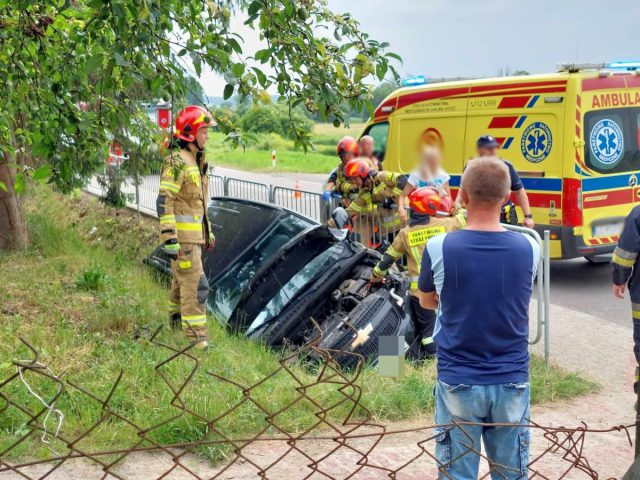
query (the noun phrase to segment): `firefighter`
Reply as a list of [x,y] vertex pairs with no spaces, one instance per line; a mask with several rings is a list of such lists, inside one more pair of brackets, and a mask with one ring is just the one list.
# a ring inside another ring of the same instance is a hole
[[357,141],[351,136],[345,136],[339,142],[337,146],[337,153],[340,158],[340,164],[331,172],[327,181],[323,195],[323,201],[329,202],[332,193],[335,192],[345,197],[349,197],[351,194],[355,194],[357,190],[353,184],[344,176],[344,166],[351,160],[359,156],[359,146]]
[[612,257],[613,275],[612,291],[615,296],[622,299],[627,284],[629,288],[629,294],[632,304],[634,352],[637,361],[640,365],[640,269],[638,263],[638,258],[640,251],[640,206],[636,206],[626,218],[623,230]]
[[179,112],[176,119],[173,146],[178,147],[165,159],[162,169],[159,195],[157,199],[157,211],[160,223],[160,239],[165,251],[171,258],[172,281],[168,303],[171,327],[176,329],[181,328],[186,336],[195,342],[195,348],[204,349],[208,348],[205,303],[208,293],[208,282],[203,270],[201,257],[203,244],[207,250],[212,250],[216,243],[207,214],[208,186],[207,171],[208,165],[204,157],[204,150],[208,135],[208,128],[215,125],[210,112],[198,106],[188,106]]
[[369,135],[363,135],[360,139],[358,143],[361,156],[370,160],[371,166],[378,171],[382,171],[383,169],[382,163],[375,154],[375,141],[373,137]]
[[383,281],[390,267],[405,254],[407,261],[407,271],[410,282],[410,303],[415,334],[411,349],[411,353],[414,359],[421,360],[433,357],[437,351],[432,337],[436,318],[435,312],[421,307],[417,296],[420,271],[423,253],[427,243],[434,236],[464,228],[466,224],[465,210],[458,209],[452,217],[448,216],[450,212],[452,203],[450,197],[441,196],[435,188],[429,187],[423,187],[412,191],[409,195],[410,216],[408,225],[399,231],[392,244],[386,251],[381,261],[374,267],[371,279],[372,284]]
[[344,175],[348,180],[358,191],[357,196],[349,204],[347,211],[355,225],[354,229],[360,236],[361,243],[368,244],[372,239],[374,233],[378,234],[373,240],[373,246],[377,246],[383,238],[377,230],[381,227],[386,233],[391,233],[400,226],[400,220],[392,206],[402,192],[407,180],[407,176],[398,173],[387,171],[379,172],[371,167],[370,160],[363,158],[357,158],[348,162],[344,169]]

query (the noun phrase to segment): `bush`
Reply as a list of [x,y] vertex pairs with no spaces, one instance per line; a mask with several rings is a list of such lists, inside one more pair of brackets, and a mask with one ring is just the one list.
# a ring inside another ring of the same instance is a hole
[[295,140],[296,136],[291,124],[293,119],[297,127],[303,134],[310,134],[313,128],[313,122],[306,117],[299,111],[293,110],[290,117],[288,108],[280,104],[272,104],[274,105],[258,106],[250,109],[243,114],[240,120],[241,128],[245,131],[255,133],[275,133],[283,137],[291,140]]
[[285,139],[277,133],[266,133],[256,136],[255,140],[252,144],[252,146],[259,150],[265,150],[269,151],[274,150],[279,151],[292,150],[292,141]]

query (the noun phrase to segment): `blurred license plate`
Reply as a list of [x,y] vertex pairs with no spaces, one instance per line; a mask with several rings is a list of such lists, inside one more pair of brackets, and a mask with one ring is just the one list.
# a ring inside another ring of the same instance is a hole
[[594,226],[593,231],[593,236],[596,237],[618,235],[621,233],[623,226],[623,222],[616,222],[618,223],[613,223]]

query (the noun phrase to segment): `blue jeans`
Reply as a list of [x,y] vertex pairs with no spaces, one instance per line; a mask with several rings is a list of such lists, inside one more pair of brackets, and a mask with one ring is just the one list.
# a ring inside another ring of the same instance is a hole
[[436,404],[436,423],[443,426],[436,429],[436,443],[435,454],[440,470],[439,479],[474,480],[478,478],[479,464],[482,438],[491,469],[491,478],[505,480],[526,479],[529,455],[530,432],[528,427],[486,427],[473,425],[445,426],[457,422],[528,424],[530,407],[530,387],[528,383],[516,384],[511,383],[495,385],[450,385],[438,380],[435,388]]

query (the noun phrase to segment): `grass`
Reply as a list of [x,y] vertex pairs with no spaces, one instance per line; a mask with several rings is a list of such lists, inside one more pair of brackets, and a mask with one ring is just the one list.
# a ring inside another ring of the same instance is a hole
[[[207,155],[212,164],[241,170],[254,171],[311,173],[328,173],[337,165],[336,146],[341,137],[348,135],[357,136],[362,129],[363,124],[351,124],[349,128],[336,128],[331,124],[316,124],[313,139],[315,151],[304,152],[303,150],[294,148],[293,142],[274,135],[259,136],[255,144],[244,149],[232,149],[223,144],[224,135],[219,133],[211,133],[207,148]],[[277,151],[277,165],[275,169],[272,167],[271,156],[273,150]]]
[[[25,204],[33,243],[28,251],[0,255],[0,382],[16,372],[12,360],[32,358],[30,353],[17,337],[24,337],[40,351],[40,359],[54,371],[98,398],[106,399],[121,370],[124,374],[110,401],[110,408],[142,428],[151,428],[181,411],[171,404],[173,395],[157,373],[161,370],[175,390],[189,374],[192,363],[182,360],[169,363],[157,371],[155,367],[170,355],[169,351],[148,342],[149,334],[165,321],[166,282],[159,281],[155,274],[140,264],[141,257],[156,244],[156,224],[106,207],[94,199],[61,197],[44,186],[30,192]],[[212,420],[245,398],[240,388],[210,376],[209,371],[248,387],[277,370],[282,353],[230,334],[213,322],[209,324],[213,351],[196,354],[201,366],[181,396],[196,414]],[[402,378],[382,378],[371,367],[364,370],[358,382],[362,389],[362,401],[377,422],[408,419],[429,414],[433,409],[432,389],[436,372],[433,363],[417,368],[409,366]],[[298,384],[291,374],[308,384],[316,377],[312,369],[295,360],[287,366],[293,374],[281,371],[253,390],[251,396],[274,413],[292,403],[290,407],[274,417],[279,426],[291,432],[302,431],[317,422],[317,408],[307,400],[295,402]],[[597,390],[597,385],[556,368],[545,368],[539,358],[532,358],[532,398],[534,403],[553,401]],[[77,389],[68,387],[55,406],[65,414],[61,437],[74,440],[103,416],[102,404]],[[76,446],[86,452],[131,446],[139,440],[136,429],[111,415]],[[241,407],[215,424],[224,435],[246,437],[264,429],[269,433],[278,433],[265,422],[266,413],[247,401]],[[201,439],[209,427],[194,415],[185,415],[150,430],[148,437],[165,445]],[[26,415],[0,398],[0,453],[28,431]],[[0,392],[31,412],[43,407],[18,379],[0,387]],[[50,456],[38,433],[1,456],[37,458]],[[330,405],[343,398],[338,385],[325,382],[307,390],[320,405]],[[25,378],[46,399],[55,392],[55,383],[29,372]],[[335,422],[345,420],[353,403],[344,401],[326,415]],[[162,331],[160,341],[183,348],[187,343],[179,333]],[[203,446],[198,452],[211,458],[218,458],[228,450]],[[61,441],[52,440],[52,447],[61,453],[66,450]],[[54,416],[47,421],[50,431],[56,427]],[[362,419],[366,412],[356,408],[354,416]]]

